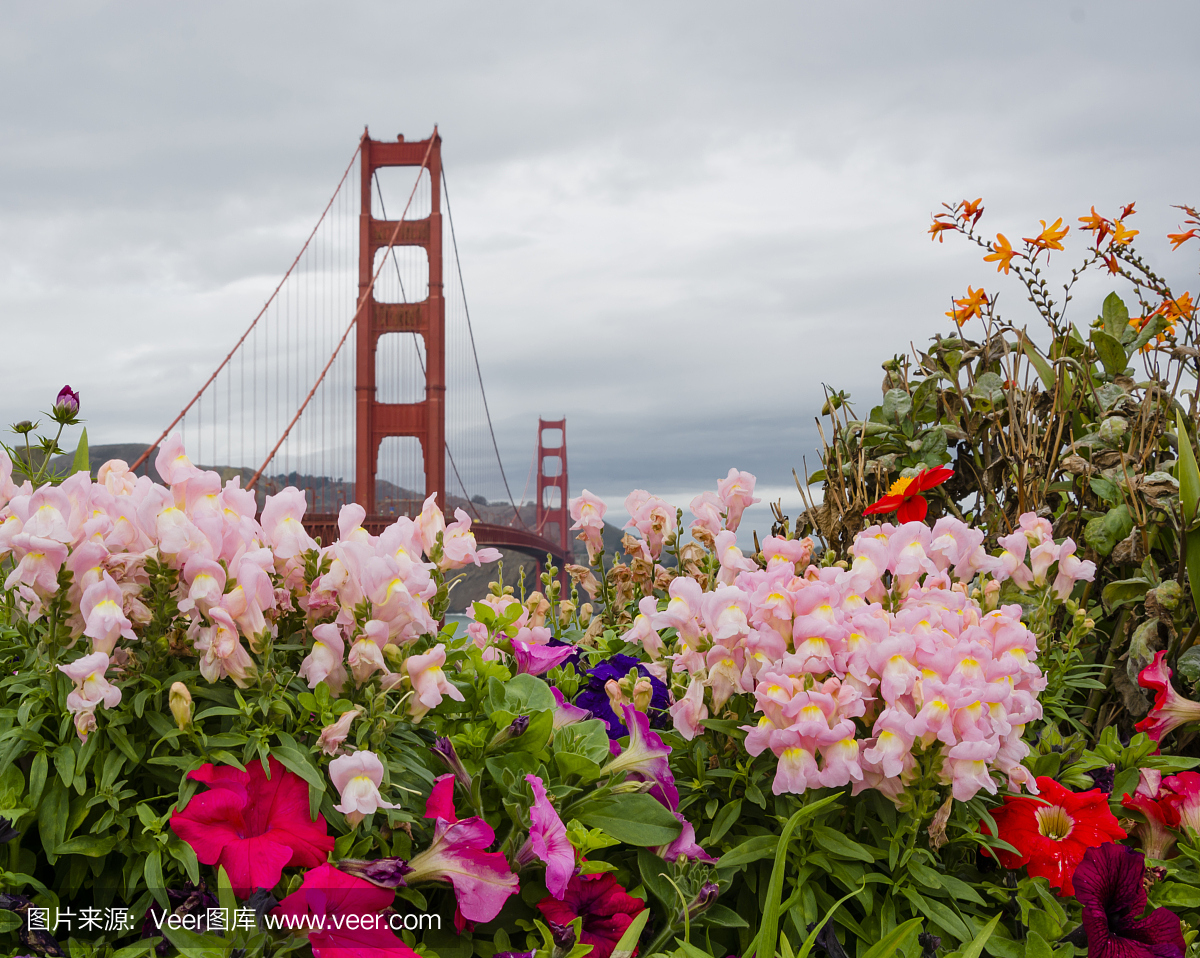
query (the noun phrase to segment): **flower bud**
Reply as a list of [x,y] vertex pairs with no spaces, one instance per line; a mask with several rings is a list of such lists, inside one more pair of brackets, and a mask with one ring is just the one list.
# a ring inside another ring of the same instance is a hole
[[570,924],[561,924],[550,920],[549,925],[553,943],[553,948],[551,952],[551,958],[564,958],[572,950],[576,943],[576,935],[574,927]]
[[169,706],[177,725],[180,730],[186,730],[192,725],[193,702],[190,692],[185,684],[177,681],[171,686],[169,694]]
[[646,712],[649,707],[653,693],[652,685],[649,678],[645,677],[640,677],[637,681],[634,686],[632,698],[634,708],[641,712]]
[[519,737],[527,731],[529,724],[529,715],[518,715],[509,726],[496,733],[488,744],[488,750],[504,744],[514,738]]
[[399,646],[389,643],[383,647],[383,655],[385,660],[394,671],[400,671],[405,659],[404,653]]
[[13,432],[22,435],[28,434],[30,432],[35,428],[35,424],[28,420],[23,420],[13,425],[11,428]]
[[531,628],[540,627],[544,625],[546,614],[549,609],[549,603],[541,592],[535,591],[528,596],[525,602],[525,607],[529,615],[528,624]]
[[470,794],[472,783],[472,778],[463,765],[451,740],[445,736],[437,738],[431,750],[443,763],[454,776],[456,780],[466,793]]
[[66,384],[57,395],[53,410],[53,416],[55,421],[66,424],[71,422],[77,415],[80,407],[79,394]]
[[584,602],[580,607],[578,616],[579,624],[586,629],[591,620],[594,613],[594,608],[592,604]]
[[621,707],[628,702],[618,681],[614,679],[610,679],[605,684],[604,688],[613,711],[619,714]]
[[374,860],[364,860],[344,859],[335,863],[338,869],[353,876],[365,879],[381,887],[394,888],[406,886],[405,877],[413,869],[401,858],[382,858]]
[[[689,920],[693,920],[714,904],[719,896],[720,892],[719,886],[713,882],[706,882],[701,888],[694,899],[687,905],[687,916]],[[682,921],[682,914],[679,919]]]
[[575,603],[570,600],[564,600],[559,603],[558,618],[558,623],[560,628],[565,629],[569,624],[575,612]]
[[985,611],[992,611],[997,607],[1000,588],[1000,583],[993,578],[986,585],[984,589],[984,601],[983,606]]

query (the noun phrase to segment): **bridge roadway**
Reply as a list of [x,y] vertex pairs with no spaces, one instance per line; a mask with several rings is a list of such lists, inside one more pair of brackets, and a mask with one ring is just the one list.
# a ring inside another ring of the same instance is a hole
[[[527,529],[472,521],[471,529],[479,547],[492,547],[520,552],[537,560],[540,568],[544,563],[546,554],[550,553],[561,570],[573,559],[568,555],[564,554],[560,544]],[[304,517],[303,523],[309,535],[326,544],[336,541],[339,535],[337,514],[309,514]],[[362,525],[370,535],[378,535],[388,526],[396,521],[396,515],[374,515],[365,518]]]

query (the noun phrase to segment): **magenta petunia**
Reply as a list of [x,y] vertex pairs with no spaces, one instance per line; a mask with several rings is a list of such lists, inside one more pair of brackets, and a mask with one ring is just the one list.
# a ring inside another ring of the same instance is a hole
[[542,861],[546,865],[545,880],[547,888],[555,898],[562,899],[575,866],[575,851],[567,836],[565,825],[550,802],[540,777],[529,773],[524,777],[532,789],[535,800],[530,808],[530,835],[518,853],[517,860],[522,866],[536,859]]
[[[341,871],[326,863],[307,872],[300,888],[282,901],[272,914],[278,917],[284,927],[302,929],[318,923],[323,927],[307,932],[314,958],[357,958],[366,954],[376,958],[417,958],[417,954],[388,928],[389,915],[384,912],[393,904],[395,892]],[[315,923],[313,916],[323,920]]]
[[547,921],[567,926],[578,917],[582,917],[582,931],[578,943],[594,946],[588,958],[609,958],[620,939],[633,920],[645,907],[644,902],[629,895],[612,874],[607,872],[597,875],[571,877],[562,901],[549,896],[537,903],[537,907]]
[[1144,856],[1128,846],[1110,842],[1087,849],[1073,876],[1076,897],[1083,906],[1083,927],[1086,933],[1089,958],[1183,958],[1185,946],[1179,917],[1166,908],[1156,908],[1143,918],[1147,902]]
[[191,845],[201,863],[225,868],[236,896],[247,899],[256,888],[273,888],[279,881],[284,867],[291,865],[311,868],[323,864],[335,844],[322,815],[314,823],[309,814],[308,785],[272,757],[270,761],[271,779],[266,778],[260,762],[251,762],[244,772],[230,766],[203,765],[188,776],[208,786],[208,791],[195,795],[183,811],[172,812],[170,825],[177,835]]

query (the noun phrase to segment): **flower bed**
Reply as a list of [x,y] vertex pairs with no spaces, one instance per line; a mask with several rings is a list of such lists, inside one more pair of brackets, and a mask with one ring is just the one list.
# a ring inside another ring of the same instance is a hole
[[[59,483],[44,468],[59,439],[0,454],[0,661],[0,930],[6,953],[127,958],[153,954],[583,958],[679,956],[1185,955],[1200,922],[1200,780],[1188,737],[1200,706],[1176,687],[1200,622],[1188,601],[1200,478],[1182,416],[1156,419],[1155,454],[1136,463],[1137,483],[1099,471],[1108,442],[1135,434],[1100,423],[1093,446],[1071,439],[1082,481],[1034,495],[1014,469],[983,490],[969,480],[981,460],[954,416],[981,416],[1012,442],[1014,402],[1029,400],[1052,425],[1069,397],[1008,379],[994,396],[983,369],[955,407],[946,373],[928,372],[934,388],[897,378],[868,421],[840,420],[825,455],[826,500],[741,550],[737,536],[756,478],[736,469],[682,512],[641,489],[629,494],[623,556],[604,555],[606,504],[586,491],[569,506],[591,562],[544,575],[471,604],[467,628],[438,624],[455,605],[454,570],[499,558],[477,545],[462,511],[449,524],[434,501],[372,537],[359,506],[343,507],[337,542],[319,545],[303,531],[304,494],[287,488],[257,509],[253,494],[192,465],[176,438],[159,452],[160,486],[113,460],[88,473],[84,440],[72,475]],[[1097,335],[1090,355],[1065,328],[1058,353],[1130,395],[1124,363],[1159,335],[1174,350],[1173,331],[1155,319],[1111,336],[1124,361]],[[1061,246],[1056,224],[1015,254],[1006,242],[985,245],[1003,270]],[[1128,227],[1107,220],[1098,256],[1128,257]],[[951,318],[992,322],[992,299],[973,289]],[[1156,697],[1143,718],[1108,707],[1111,695],[1140,695],[1137,682]],[[1146,541],[1124,561],[1106,543],[1135,519]],[[971,236],[981,208],[961,203],[936,224]],[[77,423],[79,396],[65,389],[51,414],[61,428]],[[1040,361],[1048,359],[996,327],[987,336]],[[1004,350],[975,346],[978,362],[1001,365]],[[1085,522],[1082,547],[1062,530]]]

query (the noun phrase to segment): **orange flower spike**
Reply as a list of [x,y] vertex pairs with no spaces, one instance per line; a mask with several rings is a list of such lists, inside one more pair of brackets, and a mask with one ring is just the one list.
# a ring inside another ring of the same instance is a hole
[[944,315],[955,321],[960,328],[973,316],[982,316],[982,307],[990,302],[983,288],[974,291],[969,285],[966,298],[953,300],[955,308]]
[[1110,246],[1115,246],[1126,245],[1141,231],[1135,230],[1131,230],[1125,227],[1122,221],[1118,220],[1114,225],[1113,231],[1113,235]]
[[1195,227],[1187,231],[1174,234],[1168,234],[1168,238],[1172,245],[1172,250],[1177,250],[1181,245],[1189,240],[1200,236],[1200,232]]
[[991,245],[992,252],[984,257],[984,262],[997,262],[997,272],[1003,271],[1007,275],[1014,257],[1024,258],[1023,254],[1014,251],[1004,234],[998,233],[995,243]]

